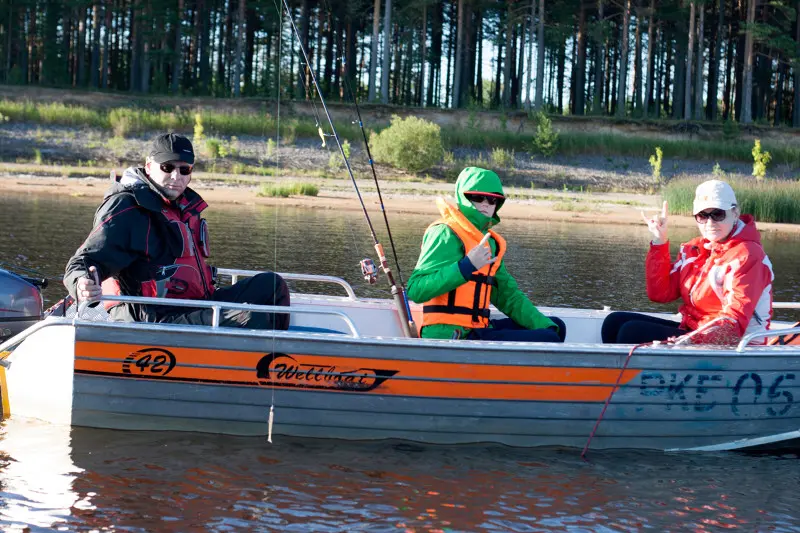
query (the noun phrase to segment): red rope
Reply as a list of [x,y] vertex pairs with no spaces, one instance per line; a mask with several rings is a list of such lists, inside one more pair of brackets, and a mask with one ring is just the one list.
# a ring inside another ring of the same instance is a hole
[[595,423],[581,454],[582,459],[586,460],[586,454],[589,448],[591,442],[603,418],[612,397],[618,388],[622,377],[626,369],[633,354],[638,348],[655,344],[652,342],[647,342],[632,347],[625,361],[613,387],[605,402],[602,410],[598,418]]

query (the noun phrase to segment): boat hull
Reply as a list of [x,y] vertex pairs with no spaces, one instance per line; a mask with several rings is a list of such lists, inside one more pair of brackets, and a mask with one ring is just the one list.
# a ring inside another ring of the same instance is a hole
[[[583,446],[618,376],[621,382],[591,444],[593,448],[683,449],[705,448],[724,449],[747,447],[748,442],[800,429],[800,361],[791,347],[752,347],[737,355],[730,350],[662,346],[643,348],[634,353],[627,370],[620,372],[630,348],[587,344],[540,344],[434,341],[398,338],[357,338],[346,335],[255,332],[138,324],[86,323],[42,329],[23,355],[27,341],[14,353],[15,363],[9,373],[10,413],[80,426],[120,429],[178,430],[243,435],[267,435],[270,407],[274,409],[273,435],[363,440],[393,438],[440,444],[492,442],[514,446]],[[29,394],[35,380],[52,392],[47,398]],[[42,368],[54,369],[45,380]],[[72,353],[63,349],[72,340]]]

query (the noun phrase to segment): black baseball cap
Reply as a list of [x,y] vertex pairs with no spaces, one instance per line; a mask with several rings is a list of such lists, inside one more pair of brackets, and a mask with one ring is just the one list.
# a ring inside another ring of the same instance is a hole
[[158,135],[153,141],[149,155],[149,159],[158,164],[170,161],[182,161],[193,165],[195,160],[193,148],[191,141],[184,136],[173,133]]

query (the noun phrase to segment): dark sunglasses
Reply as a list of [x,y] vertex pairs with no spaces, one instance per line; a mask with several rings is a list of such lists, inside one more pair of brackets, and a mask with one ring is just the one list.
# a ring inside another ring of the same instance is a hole
[[477,203],[481,203],[485,201],[490,205],[496,205],[502,202],[503,198],[499,198],[497,197],[479,194],[471,194],[467,195],[468,199]]
[[164,173],[171,174],[177,167],[180,174],[185,176],[191,174],[193,170],[193,166],[177,166],[173,164],[169,163],[163,163],[158,166]]
[[721,222],[726,218],[727,214],[726,210],[720,209],[714,209],[708,212],[704,211],[696,214],[695,218],[698,223],[705,223],[709,218],[716,222]]

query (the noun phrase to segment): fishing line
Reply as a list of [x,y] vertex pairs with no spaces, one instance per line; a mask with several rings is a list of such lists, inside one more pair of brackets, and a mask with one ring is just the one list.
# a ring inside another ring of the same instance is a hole
[[[408,302],[403,288],[395,283],[393,275],[386,259],[384,250],[378,239],[351,166],[333,122],[333,120],[322,93],[316,74],[311,66],[308,55],[293,18],[287,0],[282,1],[291,26],[298,41],[299,47],[327,118],[331,130],[356,193],[372,237],[375,250],[379,257],[382,269],[390,284],[397,311],[401,318],[401,326],[406,337],[417,337],[417,332],[410,311]],[[377,280],[375,264],[368,258],[361,261],[362,274],[371,284]]]
[[0,266],[8,270],[17,270],[26,272],[44,280],[63,280],[63,275],[54,275],[52,276],[44,274],[42,272],[26,267],[5,262],[6,261],[0,261]]
[[[356,120],[351,122],[358,124],[361,132],[369,164],[373,177],[388,236],[394,259],[400,285],[404,287],[404,282],[398,257],[388,219],[388,215],[385,206],[382,195],[376,170],[363,124],[363,121],[355,92],[346,73],[346,56],[340,60],[344,71],[342,76],[346,88],[352,98],[356,114]],[[332,10],[327,0],[323,0],[323,4],[330,14]],[[377,58],[371,58],[373,62]]]

